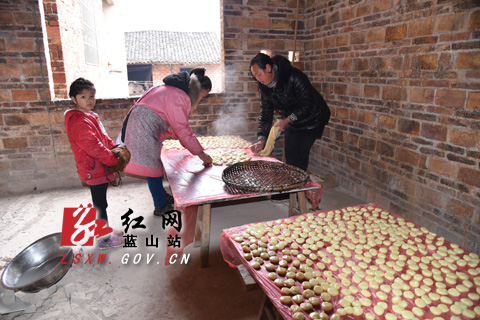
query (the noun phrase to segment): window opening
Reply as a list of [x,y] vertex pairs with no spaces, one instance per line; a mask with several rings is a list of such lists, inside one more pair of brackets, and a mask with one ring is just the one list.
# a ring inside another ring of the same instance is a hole
[[85,52],[85,58],[87,64],[95,65],[99,64],[98,52],[97,43],[97,33],[95,19],[94,0],[81,0],[82,16],[83,33]]
[[152,65],[127,65],[128,79],[129,96],[135,96],[143,94],[147,89],[153,86]]

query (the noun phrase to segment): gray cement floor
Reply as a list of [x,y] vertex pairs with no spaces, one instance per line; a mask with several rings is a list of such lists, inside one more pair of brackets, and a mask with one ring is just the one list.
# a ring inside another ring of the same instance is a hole
[[[147,229],[136,233],[148,237],[152,235],[159,238],[159,247],[146,247],[144,242],[136,248],[113,248],[103,251],[93,247],[84,247],[80,250],[74,249],[74,254],[81,253],[82,257],[79,264],[73,264],[67,274],[55,285],[35,293],[0,291],[0,310],[11,303],[12,296],[23,303],[26,310],[0,315],[0,319],[197,319],[256,319],[263,299],[263,292],[258,288],[247,291],[237,270],[231,268],[224,262],[220,251],[219,240],[223,229],[255,222],[286,218],[288,214],[288,201],[274,203],[266,198],[257,201],[241,202],[213,206],[210,245],[209,268],[200,268],[200,249],[189,245],[184,252],[191,255],[187,264],[164,265],[167,231],[162,228],[162,220],[152,216],[153,207],[146,181],[127,177],[120,188],[109,188],[108,195],[109,206],[108,211],[111,227],[121,229],[121,217],[130,207],[134,212],[132,217],[142,215]],[[0,198],[0,226],[2,230],[0,240],[0,273],[5,268],[6,264],[28,245],[46,235],[61,231],[64,207],[77,207],[91,202],[89,189],[85,187],[33,193]],[[322,191],[322,198],[319,211],[341,208],[365,202],[348,195],[337,188],[325,185]],[[93,254],[96,260],[99,253],[107,253],[104,264],[87,263],[87,254]],[[143,257],[138,264],[133,264],[133,257],[139,254]],[[127,252],[130,256],[128,264],[122,263],[122,258]],[[154,258],[147,264],[147,254]]]

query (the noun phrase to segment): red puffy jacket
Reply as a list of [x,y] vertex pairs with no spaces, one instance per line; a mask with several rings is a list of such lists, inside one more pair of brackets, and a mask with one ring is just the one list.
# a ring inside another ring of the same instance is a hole
[[[97,114],[93,112],[85,113],[77,109],[70,109],[65,112],[65,128],[74,156],[76,163],[77,171],[81,180],[86,182],[89,185],[96,185],[108,182],[106,175],[106,171],[102,164],[109,166],[115,166],[119,159],[109,150],[114,147],[115,143],[110,139],[103,126]],[[114,174],[108,171],[108,177],[112,182],[114,179]]]

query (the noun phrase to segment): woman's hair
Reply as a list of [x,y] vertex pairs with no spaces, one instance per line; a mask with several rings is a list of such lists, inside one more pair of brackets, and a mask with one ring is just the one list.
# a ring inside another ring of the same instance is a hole
[[86,79],[82,78],[78,78],[72,83],[70,87],[69,94],[70,97],[74,97],[84,90],[85,89],[95,89],[94,84],[90,81]]
[[271,57],[263,53],[258,53],[251,61],[249,67],[251,68],[255,63],[260,69],[264,70],[266,69],[266,65],[270,65],[273,66],[273,63]]
[[204,75],[206,70],[205,68],[195,68],[190,71],[190,76],[192,75],[196,75],[197,78],[200,83],[201,89],[211,91],[212,87],[212,83],[209,77]]

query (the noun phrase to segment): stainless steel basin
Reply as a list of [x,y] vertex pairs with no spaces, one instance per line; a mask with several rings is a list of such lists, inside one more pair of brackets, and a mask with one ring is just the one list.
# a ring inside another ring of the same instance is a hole
[[73,251],[71,247],[60,247],[61,233],[55,233],[46,236],[36,241],[30,245],[13,258],[3,271],[1,280],[2,284],[5,288],[17,291],[30,292],[36,292],[49,287],[57,282],[67,273],[71,266],[73,261]]

